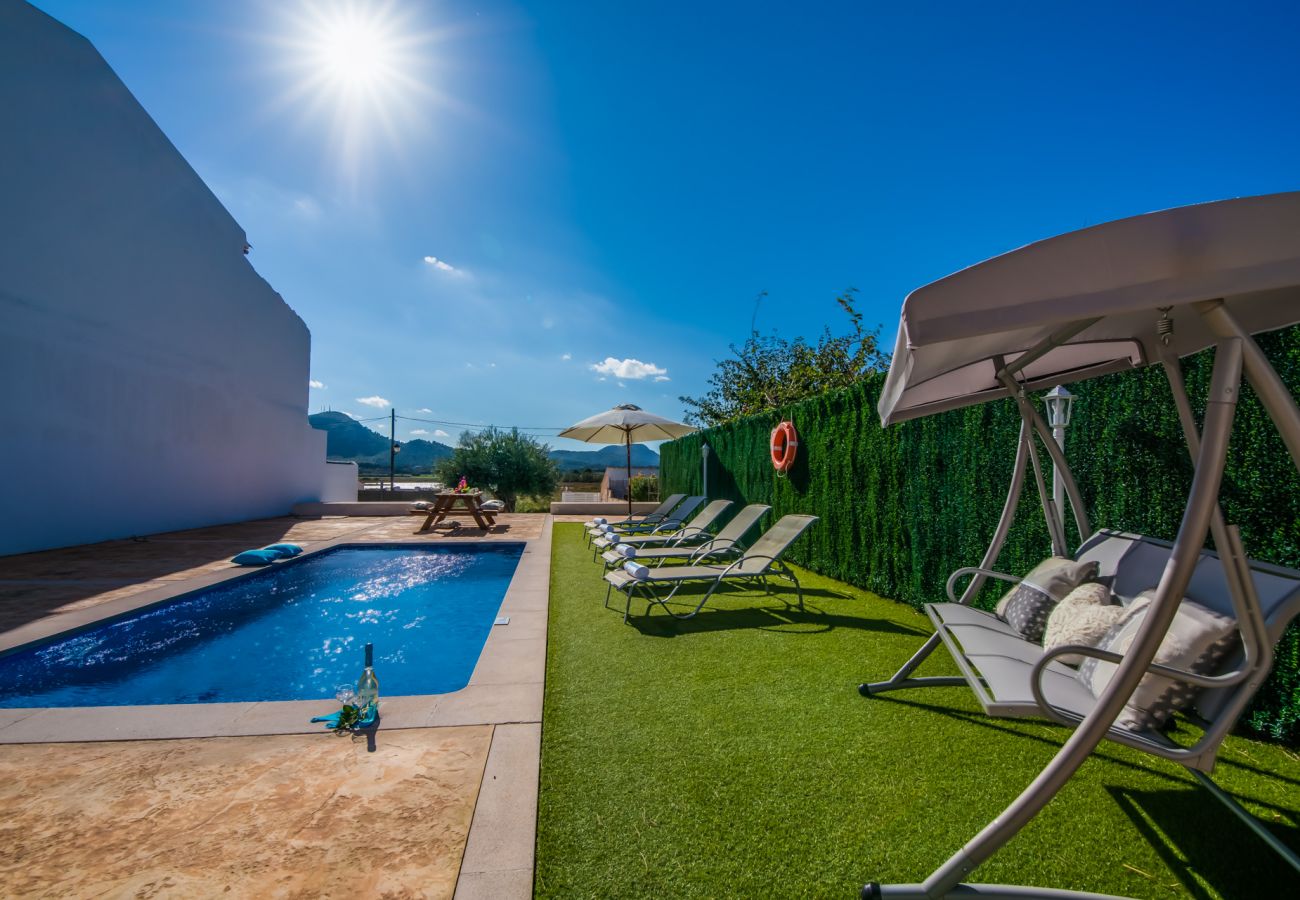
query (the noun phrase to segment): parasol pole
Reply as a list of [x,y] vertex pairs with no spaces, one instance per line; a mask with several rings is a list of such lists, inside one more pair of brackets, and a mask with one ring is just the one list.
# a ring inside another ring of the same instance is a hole
[[631,481],[631,442],[630,438],[631,428],[625,428],[626,448],[627,481],[626,485],[627,499],[627,516],[630,520],[632,516]]

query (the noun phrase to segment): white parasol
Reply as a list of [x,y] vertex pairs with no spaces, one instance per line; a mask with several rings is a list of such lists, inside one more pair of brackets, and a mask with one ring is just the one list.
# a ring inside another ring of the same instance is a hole
[[627,449],[628,493],[628,516],[632,515],[631,484],[631,444],[650,441],[671,440],[695,432],[698,428],[670,420],[647,412],[632,404],[624,404],[584,420],[561,432],[558,436],[595,444],[624,444]]

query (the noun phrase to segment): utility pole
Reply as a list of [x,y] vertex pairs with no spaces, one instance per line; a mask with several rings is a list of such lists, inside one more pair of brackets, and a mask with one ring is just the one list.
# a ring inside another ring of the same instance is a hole
[[390,409],[390,492],[395,491],[395,456],[397,448],[395,440],[395,408]]

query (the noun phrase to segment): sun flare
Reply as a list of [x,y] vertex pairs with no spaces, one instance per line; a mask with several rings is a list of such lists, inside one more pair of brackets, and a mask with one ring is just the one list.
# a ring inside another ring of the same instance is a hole
[[277,109],[294,114],[311,130],[329,132],[329,149],[342,175],[357,189],[365,171],[373,167],[382,144],[395,155],[403,155],[418,139],[440,97],[431,84],[433,64],[431,48],[440,35],[423,28],[417,18],[421,5],[397,0],[305,0],[282,7],[275,65],[284,73],[285,90],[274,102]]
[[333,21],[323,22],[319,32],[311,37],[311,64],[318,67],[322,76],[340,88],[347,89],[381,86],[397,74],[393,65],[400,63],[400,47],[397,37],[386,32],[381,21],[353,15],[344,15]]

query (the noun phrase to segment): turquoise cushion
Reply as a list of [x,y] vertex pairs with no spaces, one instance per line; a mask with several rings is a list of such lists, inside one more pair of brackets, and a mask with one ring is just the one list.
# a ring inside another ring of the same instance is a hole
[[276,543],[261,549],[278,554],[278,558],[287,558],[297,556],[303,552],[302,548],[296,545],[285,543]]
[[277,552],[267,549],[256,549],[242,552],[231,560],[234,563],[243,566],[260,566],[267,565],[281,558]]

